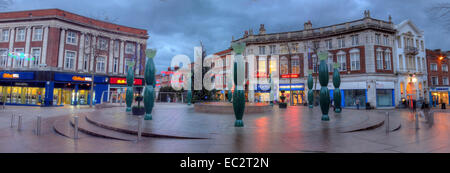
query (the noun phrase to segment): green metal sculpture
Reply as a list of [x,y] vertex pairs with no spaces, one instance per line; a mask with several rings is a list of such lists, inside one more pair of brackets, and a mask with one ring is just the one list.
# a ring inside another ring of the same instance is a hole
[[340,80],[339,68],[339,64],[335,63],[334,65],[333,80],[333,84],[335,89],[334,90],[333,95],[335,111],[336,113],[340,113],[342,111],[341,106],[341,92],[339,88],[340,86],[341,81]]
[[192,92],[191,88],[192,90],[191,86],[192,88],[191,84],[192,85],[190,73],[187,78],[188,82],[188,85],[187,98],[186,97],[188,106],[190,106],[192,101]]
[[152,116],[151,113],[153,109],[154,105],[154,93],[155,95],[154,89],[156,85],[155,72],[155,65],[153,59],[153,58],[156,54],[156,50],[155,50],[150,49],[146,51],[147,59],[145,67],[144,76],[145,83],[144,94],[145,115],[144,121],[145,120],[152,120]]
[[328,67],[326,62],[327,56],[328,58],[328,53],[324,52],[320,52],[319,55],[320,62],[319,69],[319,81],[321,86],[320,95],[320,105],[322,113],[322,121],[329,121],[329,116],[328,116],[330,100],[329,90],[327,87],[329,80],[329,76]]
[[126,103],[127,107],[126,108],[126,112],[131,112],[131,108],[133,100],[134,94],[133,96],[133,91],[134,73],[134,68],[133,70],[134,63],[132,62],[133,63],[129,63],[127,68],[128,68],[126,79],[127,81],[126,98]]
[[[233,107],[236,119],[235,123],[235,127],[243,127],[244,125],[242,118],[243,118],[245,107],[245,103],[244,82],[244,61],[242,55],[243,50],[244,51],[245,47],[245,43],[236,43],[232,45],[233,50],[236,54],[236,56],[234,64],[234,78],[235,88],[233,96]],[[238,74],[238,72],[243,72],[240,74]],[[241,75],[241,77],[238,77],[238,75]]]
[[269,81],[270,87],[270,105],[273,106],[274,96],[274,88],[273,79],[272,81],[273,71],[270,75]]
[[313,83],[312,72],[310,69],[308,76],[307,82],[308,88],[309,89],[308,92],[308,98],[309,108],[313,108],[313,103],[314,99],[313,92]]
[[231,80],[228,81],[230,81],[228,85],[229,89],[228,87],[228,100],[231,104],[232,100],[232,86],[231,88],[232,84]]

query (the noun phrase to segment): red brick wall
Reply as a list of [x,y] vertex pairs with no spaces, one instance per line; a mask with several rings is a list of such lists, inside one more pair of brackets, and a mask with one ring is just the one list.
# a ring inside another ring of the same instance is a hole
[[58,28],[49,27],[47,49],[46,62],[47,66],[53,67],[57,67],[58,65],[58,57],[59,49],[60,33],[60,29]]
[[[443,56],[444,58],[446,55],[444,53],[439,50],[435,51],[426,49],[426,53],[427,65],[428,78],[429,86],[433,86],[431,81],[431,77],[438,77],[438,85],[433,85],[436,86],[443,86],[443,77],[448,77],[450,81],[450,72],[443,72],[442,70],[442,66],[443,64],[447,64],[448,68],[450,68],[450,60],[447,58],[442,59],[444,60],[439,60],[439,57]],[[437,71],[433,71],[432,72],[430,63],[434,63],[437,64]]]

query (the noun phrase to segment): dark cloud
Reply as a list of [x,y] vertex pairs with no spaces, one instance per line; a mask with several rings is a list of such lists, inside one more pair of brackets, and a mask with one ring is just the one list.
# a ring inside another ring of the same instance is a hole
[[134,27],[147,29],[149,33],[148,48],[157,48],[156,65],[159,70],[165,70],[169,66],[171,58],[178,54],[185,54],[193,58],[193,46],[198,46],[200,41],[204,43],[208,54],[214,53],[229,47],[232,36],[236,38],[241,37],[244,31],[253,28],[254,34],[258,32],[259,24],[265,23],[267,32],[276,32],[298,30],[303,29],[303,23],[308,20],[312,21],[314,27],[330,25],[358,19],[363,17],[363,10],[370,9],[372,17],[385,20],[391,15],[394,23],[398,23],[409,18],[421,29],[425,31],[426,47],[433,49],[439,48],[450,50],[450,40],[441,38],[448,38],[450,34],[437,23],[430,20],[427,10],[431,5],[440,2],[433,0],[428,1],[408,0],[379,0],[375,1],[363,0],[347,0],[337,1],[331,0],[327,1],[321,0],[310,1],[288,0],[279,1],[271,0],[152,0],[95,0],[42,0],[38,1],[30,0],[16,0],[9,10],[23,10],[49,8],[58,8],[90,17],[100,14],[107,16],[111,19],[117,19],[115,23]]

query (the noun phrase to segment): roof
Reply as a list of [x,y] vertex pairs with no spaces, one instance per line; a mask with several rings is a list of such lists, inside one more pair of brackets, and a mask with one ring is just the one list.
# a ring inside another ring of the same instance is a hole
[[143,36],[148,38],[147,30],[130,27],[111,23],[95,19],[90,18],[66,11],[58,9],[42,9],[38,10],[20,11],[6,12],[0,13],[0,22],[18,20],[25,20],[40,19],[55,18],[75,23],[82,24],[93,27],[99,27],[104,29],[111,30],[117,32],[122,32],[139,35],[139,36]]
[[233,49],[229,48],[227,49],[216,53],[213,55],[220,55],[227,54],[233,51],[231,50]]
[[397,29],[398,31],[398,29],[403,27],[407,25],[407,24],[410,25],[413,30],[417,33],[422,35],[423,34],[423,30],[422,32],[410,19],[408,19],[403,21],[394,27]]

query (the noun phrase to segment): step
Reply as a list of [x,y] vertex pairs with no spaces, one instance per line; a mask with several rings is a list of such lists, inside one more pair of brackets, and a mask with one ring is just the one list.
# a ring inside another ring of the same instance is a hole
[[357,124],[349,127],[345,127],[338,129],[338,132],[343,133],[357,132],[360,131],[371,130],[377,128],[381,126],[385,123],[385,119],[384,116],[376,115],[369,115],[369,119],[368,120],[361,123],[362,124]]
[[[72,116],[65,116],[57,119],[53,122],[53,130],[57,133],[65,137],[67,137],[73,139],[74,139],[74,129],[72,125],[70,123],[70,119],[74,119],[73,118]],[[78,139],[86,137],[87,135],[82,133],[78,133]]]
[[[80,115],[82,116],[79,116],[78,125],[78,129],[82,132],[93,136],[106,138],[113,139],[128,141],[136,141],[137,139],[137,135],[132,135],[111,130],[100,127],[90,123],[87,121],[84,115]],[[70,125],[74,126],[74,122],[73,117],[70,121]]]

